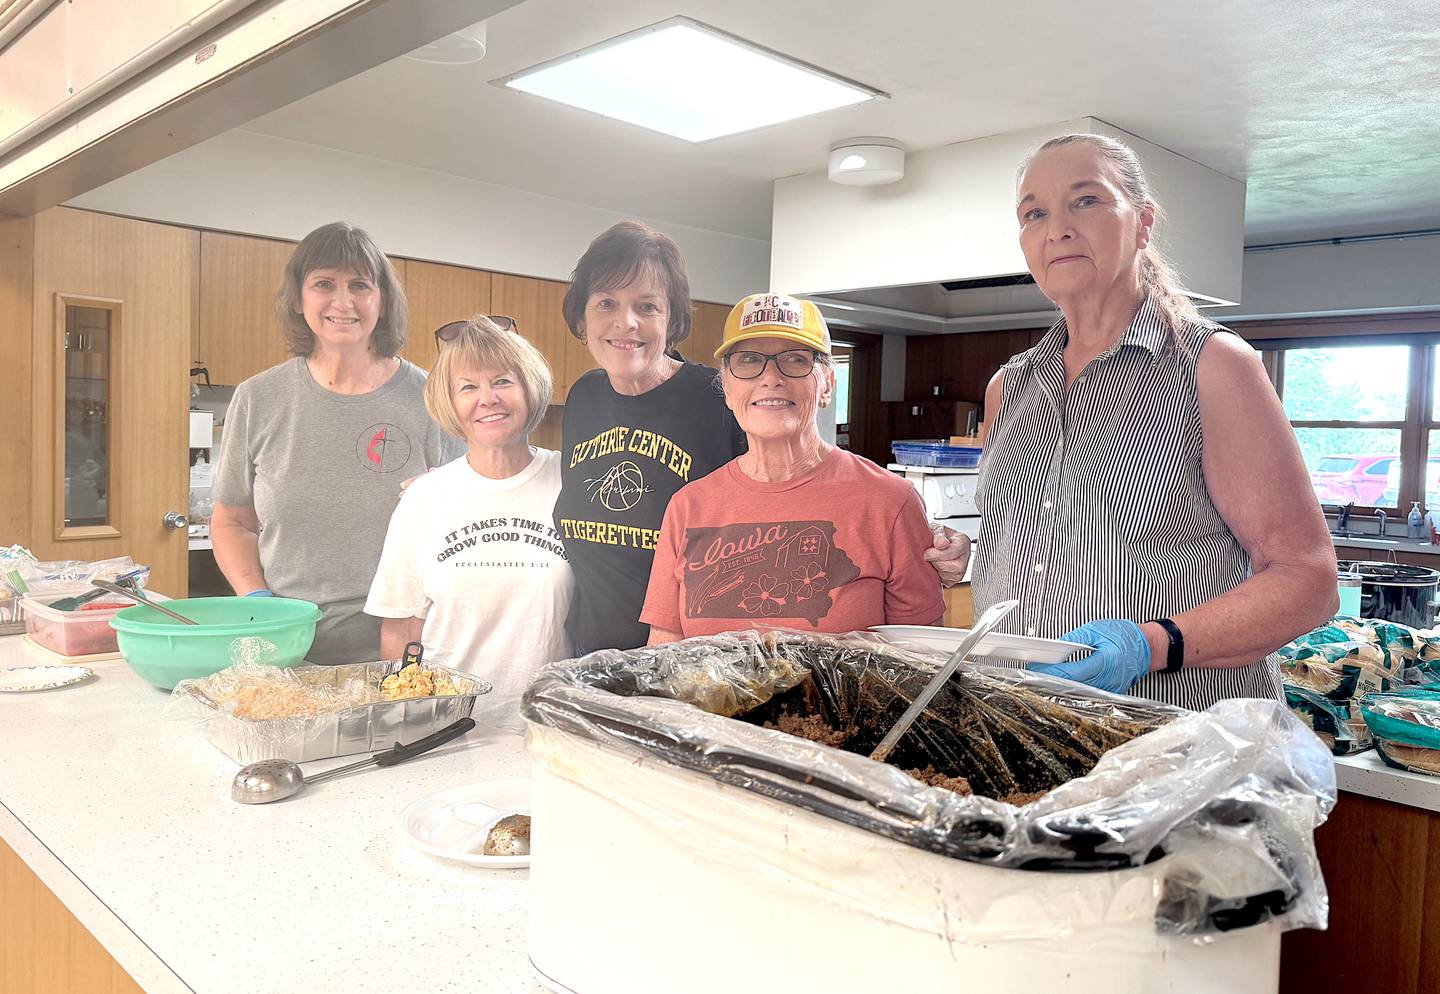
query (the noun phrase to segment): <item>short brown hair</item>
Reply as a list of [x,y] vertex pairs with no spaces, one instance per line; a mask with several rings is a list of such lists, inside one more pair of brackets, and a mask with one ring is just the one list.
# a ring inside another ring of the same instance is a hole
[[348,222],[333,222],[313,230],[298,244],[284,267],[281,284],[275,299],[275,312],[289,351],[296,356],[311,356],[315,347],[315,335],[308,326],[301,311],[302,285],[307,275],[319,269],[347,269],[375,283],[381,292],[383,307],[372,336],[372,346],[377,354],[388,358],[397,355],[407,341],[408,307],[404,291],[388,259],[365,231]]
[[463,330],[452,340],[441,343],[439,353],[425,384],[424,397],[427,410],[434,421],[450,435],[463,440],[465,436],[455,409],[451,380],[457,370],[483,371],[506,370],[513,372],[519,381],[528,409],[528,418],[524,430],[527,436],[544,418],[554,392],[552,373],[543,355],[516,331],[503,330],[486,316],[478,315],[469,320]]
[[628,285],[647,272],[653,272],[665,288],[669,310],[666,340],[667,349],[686,339],[690,335],[693,316],[689,285],[680,248],[672,239],[640,222],[628,220],[618,222],[595,238],[577,263],[563,301],[563,316],[572,334],[583,341],[582,325],[588,298],[592,292],[611,290]]

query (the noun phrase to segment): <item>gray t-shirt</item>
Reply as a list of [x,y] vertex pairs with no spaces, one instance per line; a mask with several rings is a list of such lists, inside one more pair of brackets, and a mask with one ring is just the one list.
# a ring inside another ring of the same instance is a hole
[[326,665],[377,659],[380,621],[362,612],[380,556],[390,519],[399,499],[402,481],[456,458],[464,450],[429,418],[422,399],[426,373],[405,360],[387,383],[365,395],[340,395],[316,383],[304,358],[296,357],[251,378],[237,388],[225,418],[214,493],[217,502],[253,508],[260,522],[259,552],[266,583],[277,595],[315,601],[324,611],[308,660]]

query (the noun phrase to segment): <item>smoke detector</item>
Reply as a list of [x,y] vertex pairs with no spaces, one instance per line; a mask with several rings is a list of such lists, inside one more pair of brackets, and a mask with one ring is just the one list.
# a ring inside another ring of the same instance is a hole
[[406,54],[405,57],[419,62],[443,65],[462,65],[476,63],[483,59],[487,50],[487,27],[485,21],[462,29]]
[[877,185],[895,182],[904,176],[905,151],[899,140],[879,137],[859,137],[838,142],[831,146],[828,167],[829,180],[846,185]]

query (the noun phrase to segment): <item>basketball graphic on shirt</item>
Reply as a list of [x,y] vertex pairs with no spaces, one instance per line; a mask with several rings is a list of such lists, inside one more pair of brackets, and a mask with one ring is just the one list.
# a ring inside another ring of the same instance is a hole
[[829,521],[786,521],[686,529],[684,546],[686,614],[692,617],[757,620],[804,619],[817,626],[833,605],[832,591],[859,576],[860,571],[844,550],[835,545],[835,525]]
[[600,480],[592,484],[592,499],[599,499],[605,508],[611,511],[628,511],[636,506],[647,491],[643,474],[637,464],[629,460],[621,462],[610,468]]
[[356,455],[362,465],[375,472],[384,474],[397,471],[404,467],[409,461],[412,450],[412,444],[407,434],[397,425],[390,423],[376,423],[362,431],[356,442]]

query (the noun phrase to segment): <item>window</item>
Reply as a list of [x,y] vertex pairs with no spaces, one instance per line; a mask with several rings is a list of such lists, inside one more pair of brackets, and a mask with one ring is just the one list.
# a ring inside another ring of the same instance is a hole
[[60,456],[57,467],[62,509],[56,529],[56,538],[91,538],[116,534],[114,527],[117,518],[113,494],[115,470],[112,433],[115,424],[114,363],[119,316],[119,303],[61,296],[59,312],[62,325],[60,384],[57,401],[61,406],[57,446]]
[[1440,398],[1435,387],[1440,381],[1440,335],[1345,339],[1317,347],[1316,340],[1290,340],[1264,354],[1300,446],[1315,494],[1325,504],[1408,511],[1411,500],[1440,507]]
[[835,374],[835,384],[834,401],[837,426],[849,424],[849,398],[851,349],[841,346],[835,346],[833,355]]

